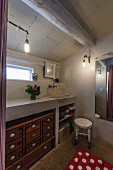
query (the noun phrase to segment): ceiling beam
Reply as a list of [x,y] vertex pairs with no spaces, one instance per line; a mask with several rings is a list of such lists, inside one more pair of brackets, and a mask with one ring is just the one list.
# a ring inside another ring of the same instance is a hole
[[58,0],[21,0],[33,9],[39,13],[43,16],[48,20],[70,36],[81,44],[85,46],[90,46],[94,45],[93,39],[84,29],[78,22],[62,5]]

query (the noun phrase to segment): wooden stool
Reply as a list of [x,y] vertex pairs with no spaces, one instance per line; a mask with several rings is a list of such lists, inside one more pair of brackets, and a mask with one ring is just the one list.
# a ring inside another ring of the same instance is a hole
[[[90,130],[92,126],[92,122],[90,120],[83,118],[78,118],[74,120],[76,126],[75,135],[75,144],[77,144],[78,136],[79,135],[86,135],[88,138],[88,145],[89,143],[88,147],[90,150],[91,146],[91,131]],[[85,133],[79,133],[79,128],[86,129],[87,129],[87,134]]]

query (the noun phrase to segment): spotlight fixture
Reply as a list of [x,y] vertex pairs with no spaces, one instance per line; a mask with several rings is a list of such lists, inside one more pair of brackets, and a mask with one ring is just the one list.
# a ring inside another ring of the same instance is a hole
[[27,36],[26,37],[24,47],[24,49],[26,53],[30,52],[29,43]]
[[28,30],[23,29],[21,26],[17,25],[11,21],[8,21],[9,23],[16,27],[16,31],[22,30],[23,31],[27,33],[24,46],[24,49],[26,53],[30,52],[29,43],[29,42],[27,37],[29,34]]
[[91,55],[91,51],[90,49],[89,56],[88,55],[84,55],[83,62],[83,67],[85,67],[86,63],[85,65],[85,60],[87,57],[89,64],[90,62]]

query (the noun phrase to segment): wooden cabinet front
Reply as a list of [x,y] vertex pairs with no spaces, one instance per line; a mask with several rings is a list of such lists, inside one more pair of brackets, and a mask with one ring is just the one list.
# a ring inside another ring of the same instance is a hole
[[[54,130],[54,112],[51,112],[47,114],[43,114],[43,116],[37,117],[36,119],[36,117],[27,121],[21,122],[12,126],[11,126],[6,129],[6,170],[27,170],[35,163],[47,153],[52,149],[55,147],[55,142]],[[32,160],[31,158],[32,156]]]

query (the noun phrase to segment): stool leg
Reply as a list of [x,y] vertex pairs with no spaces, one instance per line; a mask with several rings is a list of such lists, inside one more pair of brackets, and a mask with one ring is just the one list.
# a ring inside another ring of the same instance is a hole
[[76,127],[75,134],[75,145],[77,145],[78,137],[78,127]]
[[89,144],[88,148],[91,149],[91,135],[90,128],[88,128],[88,146]]

